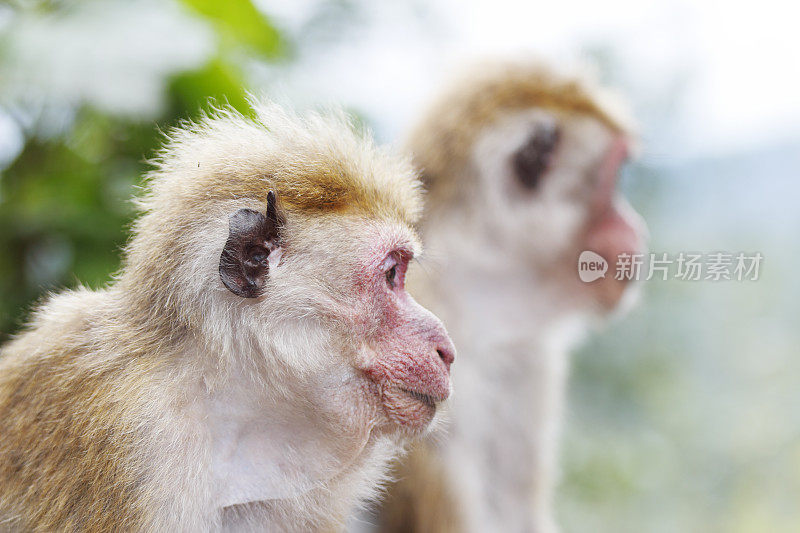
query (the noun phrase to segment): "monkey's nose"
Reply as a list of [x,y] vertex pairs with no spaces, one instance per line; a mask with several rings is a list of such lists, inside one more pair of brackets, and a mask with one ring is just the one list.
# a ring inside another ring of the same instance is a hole
[[436,351],[439,357],[445,365],[448,370],[450,369],[450,365],[454,362],[455,358],[455,350],[451,342],[441,344],[437,347]]

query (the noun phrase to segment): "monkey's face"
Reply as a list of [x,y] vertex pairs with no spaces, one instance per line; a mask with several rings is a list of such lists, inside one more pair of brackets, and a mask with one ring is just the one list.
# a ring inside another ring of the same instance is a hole
[[[609,309],[617,305],[626,288],[626,282],[614,279],[618,255],[642,251],[645,227],[639,216],[616,191],[619,172],[628,155],[629,141],[623,134],[615,132],[593,117],[539,109],[506,114],[483,133],[476,142],[472,163],[476,171],[480,194],[473,197],[477,212],[492,213],[492,217],[484,217],[487,233],[495,236],[499,254],[532,270],[538,279],[557,282],[560,293],[579,306]],[[578,276],[578,258],[583,250],[591,250],[605,258],[609,266],[605,277],[591,283],[582,283]]]
[[449,368],[455,357],[455,349],[439,319],[416,302],[405,289],[405,277],[408,266],[418,248],[409,229],[399,225],[375,226],[363,242],[360,256],[365,259],[355,270],[354,294],[356,302],[355,332],[364,338],[361,351],[357,354],[355,365],[364,373],[380,402],[390,428],[417,431],[424,429],[433,419],[438,407],[450,394]]
[[[405,278],[409,263],[419,251],[419,245],[412,230],[401,223],[359,220],[316,230],[317,234],[326,234],[338,241],[338,248],[351,251],[348,258],[334,253],[323,258],[326,283],[337,288],[336,304],[325,309],[337,326],[338,341],[343,346],[341,353],[342,363],[353,369],[365,402],[376,410],[378,431],[414,433],[424,430],[434,418],[441,403],[446,400],[450,392],[450,366],[454,359],[455,349],[440,320],[414,300],[405,289]],[[346,227],[363,229],[361,231],[343,231]]]
[[[264,213],[244,208],[230,216],[230,234],[220,261],[220,276],[225,286],[260,320],[252,321],[259,337],[269,338],[270,351],[296,363],[298,370],[322,376],[311,381],[329,383],[324,391],[317,386],[310,401],[339,419],[345,412],[348,426],[372,425],[380,432],[419,432],[427,427],[450,392],[449,368],[456,352],[440,320],[413,300],[405,288],[406,269],[420,247],[413,231],[403,223],[354,215],[283,213],[276,209],[273,194]],[[299,345],[302,353],[289,353]],[[328,400],[320,400],[320,394],[328,394]]]

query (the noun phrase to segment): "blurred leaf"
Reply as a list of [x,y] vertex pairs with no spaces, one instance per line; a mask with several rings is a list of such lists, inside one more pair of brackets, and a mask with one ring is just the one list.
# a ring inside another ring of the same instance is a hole
[[[148,167],[144,162],[162,141],[159,129],[152,121],[125,120],[87,105],[75,110],[75,119],[63,133],[38,139],[35,126],[28,131],[25,147],[16,160],[0,176],[0,343],[21,325],[31,304],[47,291],[84,284],[94,288],[105,285],[119,266],[120,250],[126,239],[126,228],[133,215],[129,199]],[[219,36],[216,52],[204,66],[193,71],[165,73],[168,104],[156,122],[161,129],[167,129],[181,119],[194,116],[212,100],[219,104],[228,104],[245,114],[250,112],[246,99],[244,64],[256,57],[272,59],[284,53],[286,45],[268,18],[249,1],[181,0],[191,11],[207,19]],[[60,2],[32,2],[31,6],[56,9]],[[0,42],[0,64],[5,59],[2,55],[10,46]]]
[[214,25],[217,31],[222,37],[247,47],[271,59],[278,57],[283,52],[283,45],[280,34],[264,14],[259,11],[249,0],[228,0],[224,2],[216,0],[181,0],[184,4],[205,17]]
[[20,310],[24,310],[45,291],[82,283],[95,288],[106,284],[119,265],[119,250],[126,238],[125,227],[133,215],[128,199],[146,167],[143,160],[159,142],[153,125],[114,120],[90,108],[84,108],[78,113],[74,129],[68,138],[30,139],[17,160],[3,172],[0,184],[0,270],[0,341],[21,324]]
[[245,83],[238,69],[218,58],[211,61],[199,70],[184,73],[174,77],[170,85],[170,96],[172,100],[173,112],[178,117],[189,115],[194,115],[201,109],[205,107],[210,98],[219,103],[227,103],[239,111],[246,114],[249,110],[244,89]]

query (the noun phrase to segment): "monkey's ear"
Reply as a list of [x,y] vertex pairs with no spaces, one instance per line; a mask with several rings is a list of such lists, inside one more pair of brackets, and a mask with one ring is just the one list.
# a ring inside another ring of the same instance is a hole
[[222,282],[232,293],[245,298],[254,298],[263,294],[271,264],[276,266],[281,253],[280,234],[280,222],[276,207],[276,196],[271,190],[268,194],[266,215],[250,209],[242,209],[229,216],[229,236],[220,257],[219,271]]

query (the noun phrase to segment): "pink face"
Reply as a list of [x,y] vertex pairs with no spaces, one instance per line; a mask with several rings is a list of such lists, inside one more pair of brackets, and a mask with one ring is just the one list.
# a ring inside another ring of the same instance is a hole
[[605,307],[610,308],[616,305],[627,287],[628,281],[615,279],[619,254],[634,254],[642,252],[644,245],[644,226],[637,214],[616,199],[616,188],[621,168],[628,156],[628,140],[622,136],[617,136],[613,141],[605,154],[600,169],[592,204],[590,208],[590,217],[584,238],[583,248],[597,253],[608,261],[609,275],[593,284],[597,299]]
[[409,261],[413,258],[412,244],[397,236],[381,235],[370,256],[358,275],[357,292],[365,310],[360,322],[366,333],[371,356],[360,363],[362,371],[375,386],[379,400],[388,419],[393,425],[416,431],[424,429],[435,416],[437,405],[449,396],[450,388],[449,370],[455,356],[455,349],[441,321],[415,301],[405,290],[405,277]]

